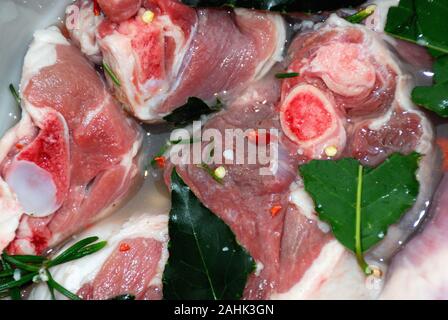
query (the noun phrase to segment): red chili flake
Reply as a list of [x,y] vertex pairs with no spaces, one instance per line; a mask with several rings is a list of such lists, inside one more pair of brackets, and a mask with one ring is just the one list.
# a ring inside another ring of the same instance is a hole
[[16,146],[17,149],[20,150],[24,148],[24,145],[20,143],[17,143]]
[[101,9],[97,1],[98,0],[94,0],[93,3],[93,8],[94,14],[95,16],[99,16],[101,13]]
[[155,157],[154,160],[160,168],[164,168],[166,163],[166,158],[162,156],[158,157]]
[[279,214],[279,213],[282,208],[282,206],[280,205],[277,205],[273,206],[270,210],[271,216],[274,217]]
[[130,250],[130,248],[129,244],[125,243],[121,243],[119,247],[119,251],[121,252],[125,252]]
[[271,137],[269,132],[261,133],[257,130],[254,130],[248,133],[248,140],[255,143],[257,145],[261,142],[260,139],[264,137],[263,141],[266,145],[270,143]]

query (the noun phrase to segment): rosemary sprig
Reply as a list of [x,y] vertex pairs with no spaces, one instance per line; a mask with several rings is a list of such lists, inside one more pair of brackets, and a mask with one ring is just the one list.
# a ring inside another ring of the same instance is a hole
[[52,260],[47,263],[47,267],[52,267],[64,263],[81,258],[86,255],[96,252],[103,248],[107,243],[106,241],[98,242],[97,245],[100,245],[98,249],[88,253],[80,256],[80,252],[85,249],[90,247],[89,245],[99,240],[99,238],[95,236],[93,237],[89,237],[79,241],[69,248],[65,250],[65,251],[58,255]]
[[2,254],[2,259],[15,266],[19,269],[26,271],[33,272],[38,272],[40,269],[40,267],[35,265],[22,262],[18,259],[15,259],[14,256],[10,256],[5,253]]
[[14,271],[12,270],[8,270],[0,272],[0,278],[12,276],[14,273]]
[[[55,290],[59,292],[71,300],[82,300],[79,296],[71,292],[55,281],[48,270],[46,270],[46,271],[48,278],[47,285]],[[53,294],[52,294],[54,297],[54,292],[52,289]]]
[[10,84],[9,87],[9,89],[13,97],[16,101],[19,106],[20,106],[21,102],[21,99],[18,93],[13,84]]
[[[50,271],[51,267],[73,261],[94,253],[102,249],[108,243],[105,241],[98,241],[98,237],[89,237],[76,243],[52,259],[41,256],[27,255],[8,255],[5,251],[1,256],[2,269],[0,271],[0,297],[20,298],[21,295],[20,290],[21,287],[35,282],[46,282],[52,298],[54,301],[55,297],[55,290],[71,300],[80,300],[80,297],[66,289],[54,279]],[[15,279],[14,276],[16,270],[20,271],[20,279]]]
[[21,287],[22,286],[28,283],[32,282],[33,278],[39,273],[30,273],[32,274],[27,274],[23,276],[18,280],[14,280],[0,285],[0,293],[3,293],[3,291],[13,288]]
[[13,258],[23,263],[33,263],[37,264],[42,263],[46,260],[45,257],[41,256],[27,255],[14,255]]
[[114,83],[119,87],[121,86],[121,84],[117,76],[116,75],[107,63],[103,62],[102,66],[105,71],[109,76]]
[[295,72],[288,72],[286,73],[278,73],[274,76],[278,79],[292,78],[295,77],[299,76],[299,73]]
[[[0,259],[0,263],[2,270],[6,273],[10,273],[10,276],[5,278],[0,278],[0,284],[7,282],[9,281],[7,280],[14,276],[14,271],[11,266],[7,262]],[[21,294],[20,289],[16,288],[12,288],[2,293],[0,291],[0,297],[3,297],[3,295],[9,296],[12,300],[21,300]]]

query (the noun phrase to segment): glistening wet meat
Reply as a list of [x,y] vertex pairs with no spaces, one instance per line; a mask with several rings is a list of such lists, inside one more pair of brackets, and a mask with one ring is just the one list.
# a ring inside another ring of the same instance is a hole
[[448,298],[448,280],[445,266],[448,258],[447,241],[448,213],[448,189],[448,179],[446,173],[435,195],[430,214],[422,232],[416,235],[393,260],[389,270],[386,284],[380,298],[385,299],[439,299],[444,300]]
[[123,21],[132,17],[137,13],[140,8],[142,4],[142,0],[98,0],[98,3],[102,10],[111,21],[118,22]]
[[[112,216],[80,234],[81,239],[93,236],[99,236],[103,240],[107,240],[107,246],[95,254],[57,266],[52,269],[52,274],[55,279],[69,290],[76,293],[85,300],[106,300],[125,294],[132,295],[139,300],[157,300],[162,298],[162,276],[168,256],[168,216],[165,212],[151,209],[149,212],[128,214],[118,213],[118,216]],[[48,288],[44,282],[33,288],[30,294],[30,299],[37,300],[50,299]],[[75,240],[65,245],[57,254],[74,244]]]
[[56,27],[37,31],[25,59],[21,85],[23,113],[22,120],[4,136],[0,145],[1,159],[2,195],[0,199],[5,210],[1,231],[1,249],[7,246],[10,253],[39,254],[111,212],[139,183],[139,152],[142,141],[142,135],[135,122],[129,119],[107,91],[105,85],[95,70],[75,47],[69,44]]
[[[280,15],[240,9],[232,10],[201,9],[195,10],[175,0],[143,1],[143,7],[136,16],[119,23],[105,19],[97,26],[90,6],[84,1],[81,7],[81,16],[90,15],[91,23],[97,29],[93,33],[91,28],[85,28],[86,38],[94,37],[105,62],[109,65],[120,81],[120,86],[110,82],[116,96],[137,118],[149,122],[160,121],[163,116],[186,103],[188,97],[195,96],[210,102],[214,102],[216,93],[225,95],[230,91],[238,91],[254,80],[261,78],[281,56],[285,40],[285,23]],[[82,45],[83,31],[72,30],[72,34],[83,51],[88,52],[92,45],[89,41],[85,42],[86,49]],[[70,15],[66,21],[71,21]]]
[[[335,15],[315,30],[300,34],[294,40],[283,65],[288,72],[298,72],[298,76],[279,81],[271,74],[248,89],[224,110],[205,123],[204,129],[217,129],[223,138],[226,129],[239,129],[248,146],[265,140],[250,138],[262,129],[277,129],[277,135],[269,135],[269,143],[278,142],[278,159],[274,166],[267,165],[265,169],[271,170],[272,175],[261,175],[259,169],[264,166],[259,162],[238,164],[234,161],[238,156],[234,148],[222,150],[214,145],[214,153],[234,159],[228,163],[224,162],[226,174],[221,184],[216,182],[204,168],[181,161],[176,163],[177,171],[205,205],[226,222],[235,233],[239,241],[257,261],[257,272],[251,276],[245,291],[245,298],[275,298],[286,299],[309,298],[374,298],[379,294],[378,289],[368,285],[353,255],[332,237],[329,226],[319,221],[311,198],[306,192],[297,171],[298,166],[312,159],[336,159],[342,157],[354,157],[368,165],[377,165],[393,152],[408,153],[415,150],[423,154],[418,176],[422,189],[415,205],[397,225],[393,226],[382,243],[370,252],[372,259],[389,259],[399,247],[399,242],[409,237],[421,211],[425,209],[437,179],[430,171],[439,164],[432,145],[433,133],[428,121],[408,98],[413,81],[381,36],[362,26],[350,24]],[[341,75],[338,64],[353,71]],[[220,164],[213,163],[211,170]],[[203,149],[210,143],[203,142]],[[249,157],[245,148],[244,157]]]
[[[258,263],[259,273],[250,277],[243,296],[247,299],[258,299],[267,298],[274,292],[288,287],[292,278],[296,280],[302,275],[319,253],[321,247],[330,237],[321,232],[316,225],[301,217],[296,207],[289,202],[290,185],[296,178],[296,167],[306,159],[297,155],[294,145],[281,134],[277,136],[270,133],[269,141],[280,140],[278,166],[277,172],[273,175],[269,170],[269,163],[262,165],[260,163],[227,165],[227,174],[222,184],[218,184],[205,170],[194,165],[181,165],[176,168],[178,172],[203,203],[227,223],[235,233],[239,242],[246,247]],[[279,116],[274,107],[279,96],[279,82],[272,75],[252,87],[226,111],[207,122],[204,130],[213,128],[221,132],[223,141],[214,140],[214,145],[224,144],[225,130],[230,129],[241,130],[235,139],[242,139],[247,146],[244,155],[246,162],[249,156],[249,144],[263,143],[267,139],[259,137],[258,141],[251,138],[254,127],[261,134],[262,129],[280,129]],[[239,156],[234,148],[224,150],[214,149],[215,154],[234,154],[235,162]],[[260,169],[268,170],[270,174],[260,175]],[[294,228],[304,230],[297,237]],[[276,212],[272,211],[272,207],[280,207]],[[289,221],[288,225],[284,224],[285,218]],[[293,229],[285,232],[284,227]]]

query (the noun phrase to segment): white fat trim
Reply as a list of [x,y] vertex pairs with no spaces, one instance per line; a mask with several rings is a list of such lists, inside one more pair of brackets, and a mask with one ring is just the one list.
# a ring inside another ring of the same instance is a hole
[[22,118],[17,124],[7,131],[4,135],[0,140],[0,163],[4,161],[8,154],[11,148],[21,139],[26,136],[31,136],[34,132],[35,127],[28,113],[24,110],[22,110]]
[[166,236],[166,239],[161,243],[163,243],[161,255],[160,259],[158,263],[155,276],[152,279],[149,284],[149,286],[163,287],[163,275],[165,267],[168,261],[169,256],[168,245],[168,236]]
[[333,268],[343,256],[345,249],[335,240],[333,240],[325,245],[322,249],[318,257],[313,262],[310,268],[307,270],[298,283],[297,283],[286,292],[284,293],[276,293],[271,296],[271,299],[275,300],[280,299],[284,300],[303,299],[314,297],[319,288],[324,281],[333,272]]
[[376,131],[381,129],[384,125],[388,123],[391,118],[392,115],[394,110],[395,109],[391,108],[381,116],[376,118],[371,121],[368,127],[370,130],[374,130]]
[[383,32],[386,24],[387,16],[390,7],[398,6],[399,0],[376,0],[368,2],[364,6],[372,5],[376,6],[375,10],[372,15],[368,16],[365,22],[366,27],[374,31],[379,32]]
[[[446,236],[437,234],[432,233],[430,237],[427,238],[420,236],[410,243],[411,246],[415,245],[414,250],[409,246],[399,255],[394,263],[394,266],[390,269],[390,273],[384,289],[380,296],[380,299],[423,299],[427,300],[440,299],[447,299],[446,285],[448,282],[448,276],[446,272],[446,266],[448,262],[448,247],[445,245],[446,241]],[[431,240],[432,245],[428,248],[428,243],[422,243]],[[419,251],[427,249],[424,254]],[[418,256],[414,253],[418,251]]]
[[264,268],[264,264],[262,262],[258,261],[256,261],[256,268],[254,274],[254,275],[258,277],[261,273]]
[[299,212],[303,215],[308,219],[316,222],[318,227],[322,232],[327,233],[331,230],[330,226],[326,223],[320,220],[316,214],[313,200],[305,190],[302,184],[297,183],[293,182],[290,187],[291,192],[289,198],[290,203],[294,204],[298,208]]
[[53,113],[56,114],[61,117],[60,113],[49,107],[38,107],[28,101],[27,97],[22,97],[22,110],[26,110],[26,111],[32,119],[35,126],[39,128],[42,128],[49,114]]
[[299,281],[286,292],[272,294],[271,299],[295,300],[306,299],[369,299],[374,298],[378,295],[379,287],[370,287],[370,282],[367,282],[365,276],[361,271],[356,261],[356,258],[336,240],[332,240],[325,245],[318,256]]
[[180,69],[186,53],[189,48],[194,35],[196,35],[197,21],[190,32],[190,35],[188,39],[185,39],[184,34],[181,28],[173,23],[171,19],[168,15],[163,15],[158,17],[157,18],[157,22],[161,24],[165,37],[170,37],[174,40],[176,48],[174,54],[174,62],[172,68],[171,77],[175,78],[178,74]]
[[[282,16],[278,14],[271,13],[267,13],[266,18],[270,20],[275,27],[276,33],[275,37],[276,39],[276,45],[274,51],[265,59],[259,62],[255,70],[253,78],[255,82],[256,81],[264,77],[271,69],[274,64],[283,60],[283,54],[286,41],[286,25],[284,20]],[[239,8],[234,10],[235,14],[244,18],[246,16],[251,16],[255,13],[253,11],[246,9]]]
[[[130,108],[133,112],[138,103],[135,99],[135,90],[133,83],[134,75],[133,70],[138,66],[133,52],[130,40],[125,36],[116,31],[102,39],[99,40],[104,62],[109,65],[120,80],[120,86],[115,88],[119,100],[123,103],[126,108]],[[114,83],[107,77],[110,86],[114,87]]]
[[135,140],[131,148],[123,157],[120,163],[123,167],[127,168],[127,174],[129,174],[130,169],[133,167],[134,161],[140,150],[143,142],[143,136],[139,130],[138,135],[138,136]]
[[315,215],[314,203],[312,199],[303,187],[299,187],[290,193],[290,202],[291,202],[296,205],[302,215],[303,214],[307,219],[312,220],[316,220],[318,219],[316,213]]
[[29,80],[43,68],[56,64],[57,58],[56,45],[69,45],[69,43],[57,27],[53,26],[43,30],[37,30],[34,34],[34,38],[25,57],[21,85],[20,84],[21,89],[24,89]]
[[[71,30],[68,28],[73,38],[79,41],[80,48],[83,53],[90,57],[99,56],[100,54],[100,49],[99,45],[97,41],[97,37],[96,33],[100,24],[104,19],[103,15],[95,16],[93,9],[93,4],[89,1],[83,1],[79,9],[77,21],[78,24]],[[68,16],[67,14],[66,21],[66,26],[71,19],[76,19],[76,17]],[[73,13],[69,10],[71,6],[68,6],[66,10],[66,14]],[[101,62],[96,60],[98,59],[95,59],[95,62]]]
[[112,103],[112,99],[110,95],[106,90],[106,88],[104,88],[103,92],[105,99],[94,109],[88,111],[84,118],[82,122],[83,127],[87,127],[96,117],[105,107],[106,106]]
[[112,68],[120,80],[120,87],[116,87],[112,81],[108,79],[109,85],[114,86],[118,98],[128,110],[132,112],[138,119],[145,120],[150,120],[155,118],[159,119],[160,116],[154,113],[153,110],[158,104],[162,102],[165,96],[161,95],[157,95],[153,98],[147,101],[142,101],[145,97],[140,95],[136,98],[136,89],[133,82],[134,76],[134,71],[137,66],[137,61],[135,56],[129,39],[125,36],[115,31],[114,33],[100,40],[101,47],[104,61]]

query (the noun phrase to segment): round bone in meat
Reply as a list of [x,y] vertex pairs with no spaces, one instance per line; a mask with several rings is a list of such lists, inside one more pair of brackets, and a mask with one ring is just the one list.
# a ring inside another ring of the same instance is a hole
[[357,96],[368,93],[374,88],[376,78],[375,69],[368,59],[363,56],[363,50],[359,44],[347,43],[332,43],[318,49],[316,56],[311,62],[311,66],[314,72],[320,73],[323,80],[330,90],[344,96]]
[[332,146],[341,151],[345,145],[346,139],[346,135],[342,119],[338,114],[332,101],[319,89],[311,85],[304,84],[296,86],[288,95],[281,106],[281,123],[283,131],[289,138],[297,143],[304,149],[304,153],[312,158],[318,158],[326,147]]

